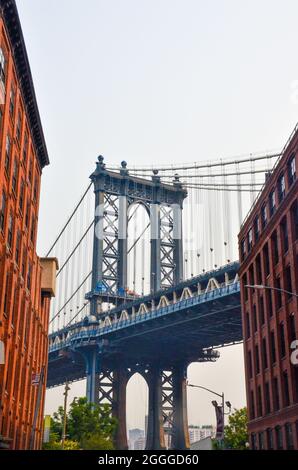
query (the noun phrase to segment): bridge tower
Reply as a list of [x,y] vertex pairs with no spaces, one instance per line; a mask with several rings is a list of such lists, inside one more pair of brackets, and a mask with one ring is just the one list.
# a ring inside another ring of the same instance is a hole
[[[127,302],[126,290],[127,286],[127,256],[128,208],[134,204],[142,204],[150,219],[150,283],[151,293],[179,284],[183,278],[182,214],[183,202],[188,193],[183,188],[178,176],[174,178],[173,184],[164,184],[155,170],[150,180],[129,175],[126,162],[122,162],[120,172],[107,171],[102,155],[96,164],[96,169],[90,177],[94,185],[95,201],[95,215],[92,278],[91,291],[85,296],[90,302],[90,315],[101,318],[101,302],[116,303]],[[89,401],[97,403],[109,403],[118,423],[116,445],[118,449],[127,449],[126,424],[126,386],[131,375],[138,371],[145,379],[149,389],[149,413],[147,435],[147,449],[165,449],[165,430],[171,433],[172,448],[182,449],[189,447],[187,419],[186,394],[186,363],[173,363],[151,362],[150,357],[140,365],[137,360],[133,363],[125,357],[125,350],[112,355],[110,361],[101,362],[102,352],[110,346],[104,342],[84,350],[83,354],[86,365],[87,387],[87,397]]]

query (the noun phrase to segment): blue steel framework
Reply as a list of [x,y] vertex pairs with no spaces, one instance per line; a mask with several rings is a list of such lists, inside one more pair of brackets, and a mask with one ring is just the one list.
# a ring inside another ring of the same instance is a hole
[[[83,320],[50,335],[48,387],[83,378],[87,379],[87,397],[90,402],[111,404],[112,413],[118,420],[116,448],[127,449],[126,424],[126,388],[128,380],[135,372],[139,372],[147,382],[149,390],[149,401],[147,439],[146,449],[165,449],[165,431],[169,434],[169,440],[173,449],[189,448],[186,394],[187,365],[195,361],[214,361],[220,356],[213,347],[242,340],[239,286],[237,275],[238,263],[232,263],[220,269],[183,281],[182,212],[183,201],[187,194],[176,176],[172,184],[162,184],[156,171],[150,180],[130,176],[124,161],[119,173],[107,171],[102,157],[99,156],[95,172],[91,176],[94,185],[95,199],[95,212],[92,279],[91,291],[85,295],[90,302],[90,315]],[[150,216],[151,228],[151,294],[137,299],[130,298],[126,293],[127,277],[127,244],[128,208],[135,204],[142,204]],[[114,308],[102,311],[102,303],[117,304]]]

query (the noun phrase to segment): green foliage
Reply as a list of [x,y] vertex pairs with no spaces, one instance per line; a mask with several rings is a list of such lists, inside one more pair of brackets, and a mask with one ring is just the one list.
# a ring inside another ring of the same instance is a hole
[[[75,450],[79,449],[94,450],[111,450],[114,448],[113,443],[113,438],[116,430],[117,424],[115,419],[111,417],[111,409],[109,405],[97,405],[92,403],[88,403],[86,397],[74,399],[67,414],[67,424],[66,433],[68,438],[65,442],[64,447],[65,450]],[[62,446],[61,442],[63,425],[63,407],[60,406],[51,419],[51,423],[50,442],[43,445],[44,450],[61,450]]]
[[225,446],[226,448],[243,450],[247,449],[248,436],[247,425],[247,408],[242,408],[238,410],[235,410],[229,417],[229,425],[225,427]]
[[97,405],[87,402],[87,398],[83,398],[75,398],[71,404],[68,415],[67,432],[70,438],[80,442],[94,434],[102,437],[108,439],[112,438],[116,429],[116,420],[110,416],[110,405]]
[[87,450],[114,450],[114,446],[112,441],[110,438],[106,438],[101,435],[102,434],[93,434],[89,436],[91,437],[86,437],[82,439],[81,444],[82,449]]

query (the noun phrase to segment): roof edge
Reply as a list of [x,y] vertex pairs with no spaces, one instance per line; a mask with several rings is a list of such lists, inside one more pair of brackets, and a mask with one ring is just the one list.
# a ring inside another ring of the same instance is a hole
[[38,159],[42,168],[50,163],[43,131],[35,92],[32,75],[19,16],[15,0],[0,0],[0,14],[4,20],[5,25],[8,35],[15,64],[16,70],[26,109],[29,120],[29,124]]

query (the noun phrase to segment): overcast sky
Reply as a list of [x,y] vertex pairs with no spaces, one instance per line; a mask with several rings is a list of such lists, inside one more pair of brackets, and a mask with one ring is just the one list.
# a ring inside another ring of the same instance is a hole
[[[39,229],[39,254],[44,253],[87,184],[98,154],[103,154],[108,163],[115,164],[124,159],[130,164],[169,163],[224,158],[256,152],[281,149],[297,121],[298,109],[298,63],[297,59],[298,27],[298,0],[215,0],[211,1],[191,0],[50,0],[17,0],[32,71],[51,164],[43,173]],[[189,378],[194,382],[226,393],[226,398],[238,407],[245,403],[242,350],[240,346],[225,349],[217,364],[191,365]],[[190,422],[196,424],[214,422],[214,411],[209,403],[213,398],[202,391],[192,390],[189,405]],[[129,399],[131,403],[139,398],[140,406],[129,406],[128,419],[130,426],[142,426],[146,398],[140,381],[136,378],[134,387],[130,386]],[[62,401],[61,389],[48,393],[47,411],[53,411]],[[71,393],[79,393],[77,384]]]

